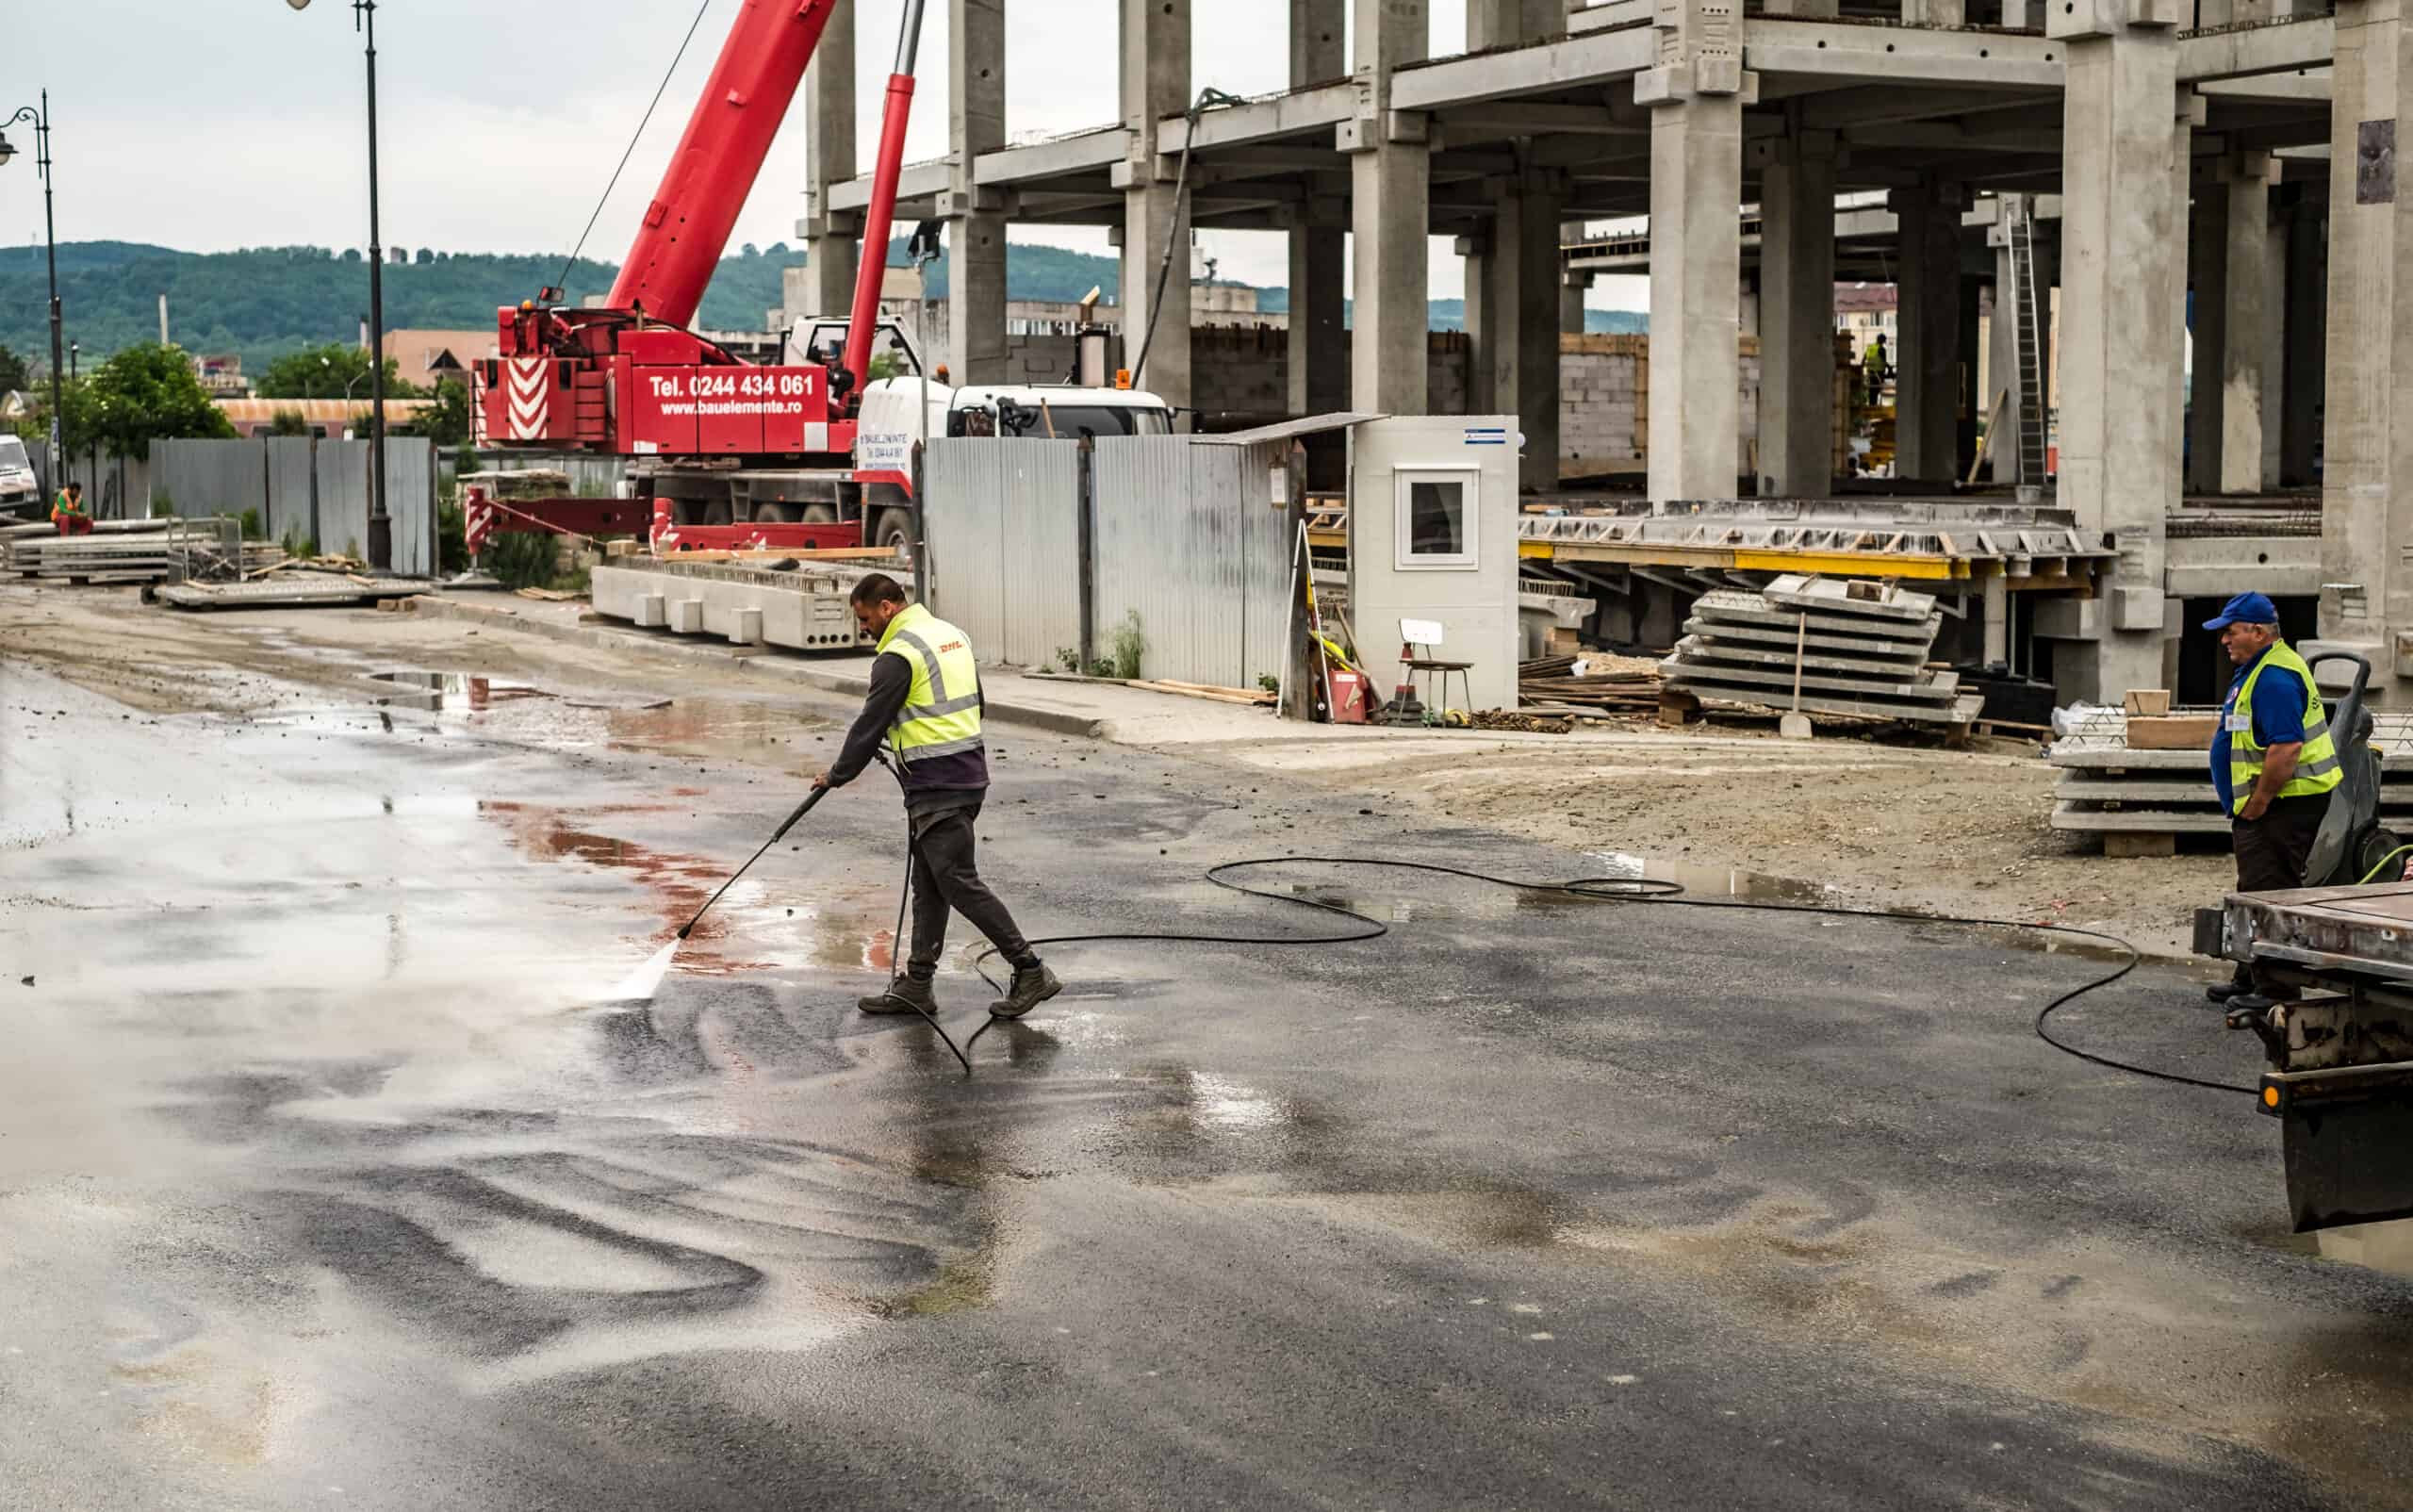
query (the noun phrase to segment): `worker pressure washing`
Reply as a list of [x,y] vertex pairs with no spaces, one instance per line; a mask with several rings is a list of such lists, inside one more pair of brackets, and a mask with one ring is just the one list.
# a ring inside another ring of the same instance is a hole
[[[2204,628],[2217,633],[2236,672],[2209,750],[2210,775],[2224,810],[2230,814],[2240,893],[2299,889],[2331,798],[2343,777],[2324,707],[2308,664],[2280,637],[2276,607],[2264,594],[2250,592],[2234,597]],[[2213,1001],[2222,1002],[2254,989],[2250,971],[2241,963],[2233,980],[2207,990]]]
[[849,604],[864,633],[878,637],[868,695],[833,766],[813,778],[814,788],[834,790],[856,780],[885,746],[902,780],[908,819],[912,904],[911,949],[903,975],[857,1004],[864,1014],[937,1013],[933,978],[943,949],[949,909],[960,913],[982,932],[1014,969],[1008,993],[989,1006],[992,1017],[1016,1019],[1060,992],[1061,983],[1029,945],[1010,912],[977,873],[975,827],[990,782],[982,731],[983,697],[970,637],[918,604],[908,604],[904,588],[886,574],[871,573],[853,588]]

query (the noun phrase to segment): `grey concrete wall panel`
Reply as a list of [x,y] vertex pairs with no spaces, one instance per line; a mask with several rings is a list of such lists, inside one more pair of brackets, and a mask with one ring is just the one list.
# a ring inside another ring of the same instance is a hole
[[356,440],[320,440],[315,454],[319,505],[320,544],[324,552],[348,552],[365,559],[368,542],[369,442]]
[[316,540],[314,441],[307,437],[278,437],[266,440],[269,510],[266,525],[269,536],[281,541],[293,534]]
[[179,517],[238,516],[246,510],[265,511],[267,504],[266,452],[254,441],[162,440],[153,442],[154,500],[163,495]]

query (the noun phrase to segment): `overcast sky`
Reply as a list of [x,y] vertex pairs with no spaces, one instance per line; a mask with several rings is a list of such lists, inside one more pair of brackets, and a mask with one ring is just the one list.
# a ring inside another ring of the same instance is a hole
[[[319,0],[298,14],[283,0],[22,0],[11,5],[0,66],[0,116],[52,90],[60,238],[137,240],[195,251],[297,243],[366,246],[362,53],[347,0]],[[697,0],[380,0],[379,18],[383,239],[391,248],[567,253],[692,19]],[[1108,123],[1118,116],[1114,51],[1116,0],[1009,0],[1008,130],[1014,137],[1049,135]],[[739,3],[714,1],[587,246],[590,255],[621,257]],[[1214,0],[1196,27],[1192,82],[1248,96],[1286,84],[1285,0]],[[794,110],[740,221],[732,243],[794,241],[804,183],[804,122]],[[848,0],[858,5],[859,153],[868,164],[903,0]],[[908,161],[945,151],[946,1],[929,0]],[[1285,243],[1274,234],[1220,232],[1203,239],[1223,275],[1263,285],[1287,281]],[[15,244],[41,238],[42,206],[28,152],[0,174],[0,235]],[[1432,0],[1435,53],[1464,46],[1464,0]],[[1102,230],[1047,227],[1015,236],[1106,253]],[[1462,292],[1461,262],[1436,240],[1431,291],[1438,298]],[[1595,303],[1641,304],[1596,292]]]

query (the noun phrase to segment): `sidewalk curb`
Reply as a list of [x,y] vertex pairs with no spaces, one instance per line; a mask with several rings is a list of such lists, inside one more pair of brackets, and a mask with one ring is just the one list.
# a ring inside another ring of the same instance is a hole
[[[424,595],[404,601],[412,614],[527,633],[566,643],[649,655],[663,659],[708,665],[724,670],[774,672],[825,691],[860,698],[868,693],[867,678],[817,669],[776,649],[742,656],[709,643],[691,643],[683,638],[659,638],[639,631],[528,619],[503,609]],[[990,698],[982,711],[988,719],[1083,738],[1111,740],[1108,722],[1086,715]]]

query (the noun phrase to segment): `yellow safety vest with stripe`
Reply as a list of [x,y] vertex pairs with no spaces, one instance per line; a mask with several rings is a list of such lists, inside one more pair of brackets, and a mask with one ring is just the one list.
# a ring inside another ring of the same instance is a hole
[[2306,689],[2305,736],[2294,775],[2276,795],[2285,797],[2325,794],[2342,781],[2342,773],[2323,704],[2308,664],[2283,642],[2274,642],[2247,676],[2233,703],[2229,723],[2231,794],[2234,813],[2241,814],[2251,797],[2263,769],[2264,748],[2256,743],[2252,715],[2252,696],[2262,671],[2273,666],[2298,675]]
[[912,667],[911,687],[891,731],[892,748],[900,761],[909,764],[982,748],[981,697],[977,667],[968,636],[917,603],[899,612],[885,629],[877,650],[902,654]]

